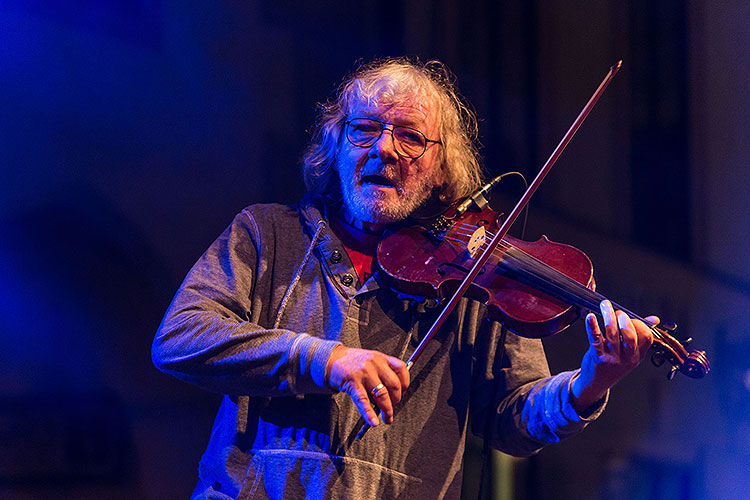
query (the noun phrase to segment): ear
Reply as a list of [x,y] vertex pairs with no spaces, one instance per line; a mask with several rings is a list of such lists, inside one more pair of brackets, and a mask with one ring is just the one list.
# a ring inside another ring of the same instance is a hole
[[444,163],[439,164],[439,170],[434,177],[433,186],[434,188],[443,189],[446,185],[446,176],[444,167]]

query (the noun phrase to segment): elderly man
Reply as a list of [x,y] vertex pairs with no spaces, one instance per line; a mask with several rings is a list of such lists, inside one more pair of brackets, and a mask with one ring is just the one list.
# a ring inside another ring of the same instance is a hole
[[[314,138],[304,156],[304,176],[309,192],[297,206],[253,205],[243,210],[189,272],[167,312],[153,343],[153,360],[160,369],[183,380],[225,395],[200,467],[195,499],[459,498],[465,435],[470,430],[504,452],[524,457],[581,430],[603,410],[609,389],[640,362],[652,341],[648,326],[602,303],[603,331],[592,314],[585,319],[590,343],[580,369],[550,376],[540,341],[504,333],[500,324],[486,320],[486,306],[464,298],[410,370],[403,364],[440,311],[428,303],[402,296],[387,286],[374,259],[377,240],[386,226],[403,221],[434,196],[449,204],[463,198],[481,185],[481,170],[474,142],[477,121],[455,93],[449,73],[440,63],[421,64],[401,59],[374,62],[359,69],[341,88],[336,98],[322,107]],[[373,427],[357,440],[363,421]]]

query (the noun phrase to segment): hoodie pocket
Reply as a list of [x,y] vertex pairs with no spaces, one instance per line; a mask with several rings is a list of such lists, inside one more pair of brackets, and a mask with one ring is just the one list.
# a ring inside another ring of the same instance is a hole
[[277,500],[324,499],[379,500],[383,498],[417,498],[422,480],[382,466],[354,458],[329,455],[324,453],[290,450],[253,450],[254,455],[237,499],[262,499]]

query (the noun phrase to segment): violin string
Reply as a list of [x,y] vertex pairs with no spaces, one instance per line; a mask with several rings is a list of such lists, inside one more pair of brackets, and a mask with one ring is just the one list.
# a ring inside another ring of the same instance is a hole
[[[508,245],[508,250],[505,254],[520,263],[524,264],[527,268],[539,273],[541,278],[545,279],[550,286],[554,289],[560,290],[575,297],[581,298],[589,303],[582,305],[594,312],[599,312],[599,303],[607,298],[600,294],[590,289],[561,272],[530,255],[519,248],[512,245]],[[621,310],[627,314],[631,319],[639,319],[647,325],[657,340],[665,341],[661,331],[657,329],[640,316],[613,302],[613,308]]]
[[[553,285],[560,281],[568,287],[556,287],[559,289],[568,292],[578,292],[587,295],[583,298],[592,302],[604,300],[605,297],[586,287],[577,281],[551,267],[547,264],[530,255],[519,248],[507,242],[501,242],[509,257],[515,258],[517,262],[523,263],[530,269],[535,271],[541,275],[539,277],[544,279]],[[626,311],[629,315],[638,319],[644,319],[630,311]],[[598,311],[598,307],[590,307],[595,304],[586,304],[586,307]],[[455,241],[465,242],[455,237]],[[487,232],[490,236],[494,236],[491,232]],[[481,246],[486,247],[486,242]]]
[[[561,272],[530,255],[519,248],[509,244],[506,254],[524,264],[530,269],[541,274],[548,282],[552,287],[568,293],[574,296],[578,296],[591,302],[583,305],[594,312],[599,312],[599,303],[607,298],[601,294],[592,290]],[[665,339],[661,331],[656,328],[639,315],[613,302],[613,308],[621,310],[627,314],[631,319],[637,319],[645,323],[649,328],[657,339],[664,343]]]
[[[578,298],[582,306],[594,312],[599,312],[599,305],[606,297],[580,283],[508,242],[502,241],[498,248],[505,251],[496,256],[497,249],[493,251],[493,255],[501,262],[504,255],[506,263],[510,264],[512,260],[526,267],[525,271],[532,271],[536,273],[535,277],[543,282],[552,289],[562,293],[566,296],[572,296]],[[617,304],[612,304],[615,308],[624,311],[630,318],[642,320],[650,329],[655,339],[667,343],[661,331],[640,316]],[[472,236],[476,228],[466,223],[454,223],[454,227],[458,227],[460,231],[452,231],[460,236]],[[453,236],[448,239],[466,244],[469,242]],[[480,247],[486,248],[490,241],[485,240]],[[487,236],[494,237],[494,233],[487,231]],[[462,231],[471,232],[469,234]]]
[[[578,282],[525,252],[509,243],[502,241],[498,247],[505,250],[504,255],[517,262],[525,265],[526,270],[534,271],[536,277],[545,282],[549,286],[568,295],[577,295],[585,302],[584,306],[590,309],[593,304],[598,304],[604,297],[582,285]],[[482,246],[484,249],[489,243],[486,239]],[[506,264],[513,263],[506,257]],[[493,251],[493,256],[502,257],[496,255]]]
[[[501,244],[507,255],[526,265],[528,269],[535,271],[540,274],[539,278],[544,278],[552,284],[554,284],[553,278],[558,282],[562,282],[568,286],[559,289],[570,292],[579,292],[588,296],[583,298],[593,301],[598,300],[600,301],[606,299],[601,295],[591,290],[580,283],[513,245],[503,241]],[[488,231],[488,235],[494,236],[494,233]],[[486,247],[484,243],[482,246]]]
[[540,278],[551,288],[572,296],[576,298],[586,307],[590,309],[595,309],[604,297],[596,292],[591,290],[577,281],[560,272],[517,248],[508,247],[505,260],[509,263],[520,264],[520,269],[534,272]]

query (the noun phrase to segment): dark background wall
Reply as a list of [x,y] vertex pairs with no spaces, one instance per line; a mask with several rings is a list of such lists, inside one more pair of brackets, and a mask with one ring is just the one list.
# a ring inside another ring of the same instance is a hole
[[[748,226],[748,81],[742,69],[749,60],[748,6],[737,0],[714,6],[703,1],[637,0],[629,2],[480,1],[334,2],[213,2],[50,0],[0,0],[0,340],[0,498],[187,498],[194,485],[196,465],[206,443],[219,398],[167,378],[150,366],[150,339],[179,282],[195,260],[241,208],[254,202],[294,202],[303,192],[298,162],[316,107],[360,60],[409,54],[447,62],[480,117],[482,151],[491,174],[517,169],[532,178],[613,62],[623,58],[623,69],[532,202],[527,238],[549,237],[584,248],[595,264],[599,289],[640,311],[674,319],[711,356],[715,368],[706,380],[665,382],[663,371],[644,366],[614,390],[609,410],[587,433],[515,465],[516,498],[739,498],[748,488],[746,470],[750,437],[748,363],[741,355],[750,345],[746,323],[750,276],[744,228]],[[582,327],[547,342],[553,369],[574,368],[586,347]]]

